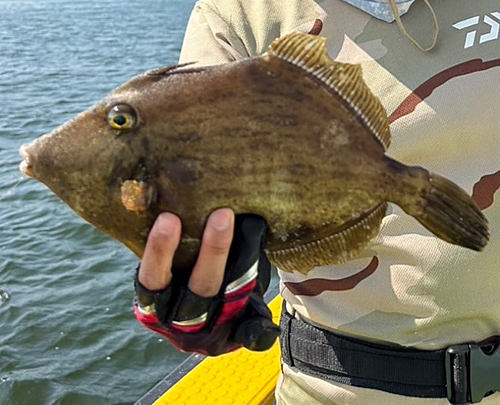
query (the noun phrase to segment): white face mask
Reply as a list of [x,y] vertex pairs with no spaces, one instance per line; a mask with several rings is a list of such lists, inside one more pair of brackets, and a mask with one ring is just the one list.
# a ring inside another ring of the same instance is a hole
[[408,12],[409,8],[416,0],[343,0],[343,1],[352,5],[379,19],[390,23],[396,20],[398,26],[401,32],[419,49],[423,51],[428,51],[434,48],[437,41],[439,30],[438,20],[434,11],[428,0],[423,0],[429,9],[432,15],[434,23],[434,37],[433,42],[429,47],[424,48],[412,38],[410,34],[408,34],[402,23],[400,16]]
[[[388,0],[343,0],[343,1],[352,5],[379,19],[390,23],[395,20],[395,16],[391,7]],[[416,0],[394,0],[399,16],[405,14],[409,9],[411,5]]]

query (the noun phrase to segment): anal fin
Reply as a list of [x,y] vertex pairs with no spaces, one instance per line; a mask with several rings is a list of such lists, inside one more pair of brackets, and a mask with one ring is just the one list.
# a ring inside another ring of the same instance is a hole
[[314,241],[276,250],[265,249],[269,260],[281,270],[288,272],[298,271],[303,274],[306,274],[315,267],[336,264],[342,264],[357,256],[363,248],[365,248],[369,241],[377,235],[383,218],[387,208],[387,203],[383,202],[375,207],[348,226],[340,229],[331,235]]

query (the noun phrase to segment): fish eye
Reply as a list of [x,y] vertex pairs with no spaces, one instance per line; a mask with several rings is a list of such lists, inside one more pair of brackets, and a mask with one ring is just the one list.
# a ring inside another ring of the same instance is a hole
[[130,105],[124,104],[119,104],[112,107],[108,114],[108,123],[112,128],[123,131],[128,130],[134,128],[137,122],[137,115],[134,109]]

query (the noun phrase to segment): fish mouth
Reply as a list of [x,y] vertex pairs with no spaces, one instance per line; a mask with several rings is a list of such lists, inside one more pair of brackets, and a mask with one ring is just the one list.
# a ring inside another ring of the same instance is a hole
[[25,144],[20,147],[19,152],[20,155],[23,160],[22,161],[19,167],[20,171],[26,175],[30,177],[33,177],[33,170],[32,161],[30,157],[30,155],[27,149],[28,149],[29,144]]

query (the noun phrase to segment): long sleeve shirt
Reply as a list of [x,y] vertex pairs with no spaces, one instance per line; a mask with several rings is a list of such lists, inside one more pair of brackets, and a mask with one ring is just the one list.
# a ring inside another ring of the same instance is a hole
[[[338,61],[361,64],[365,81],[387,110],[392,134],[392,144],[386,153],[408,165],[418,165],[452,180],[470,193],[489,221],[491,238],[484,251],[479,253],[447,243],[436,237],[395,205],[390,205],[379,234],[357,258],[343,265],[332,265],[315,268],[307,274],[281,272],[282,294],[290,308],[305,321],[322,328],[366,340],[427,350],[436,350],[458,343],[482,340],[500,333],[500,192],[500,137],[500,36],[499,32],[500,8],[498,1],[447,0],[433,3],[440,29],[437,45],[432,51],[424,53],[411,44],[394,23],[386,23],[340,0],[315,1],[311,0],[201,0],[196,5],[189,22],[181,55],[181,62],[195,61],[202,65],[220,64],[262,54],[274,39],[294,31],[307,32],[327,37],[329,55]],[[279,404],[375,404],[379,394],[382,402],[405,405],[423,403],[419,400],[321,381],[286,367],[277,396]],[[433,20],[423,1],[416,1],[402,18],[407,31],[421,44],[430,44],[433,34]],[[483,400],[487,404],[500,402],[500,393]],[[446,400],[425,401],[429,405],[446,404]]]

